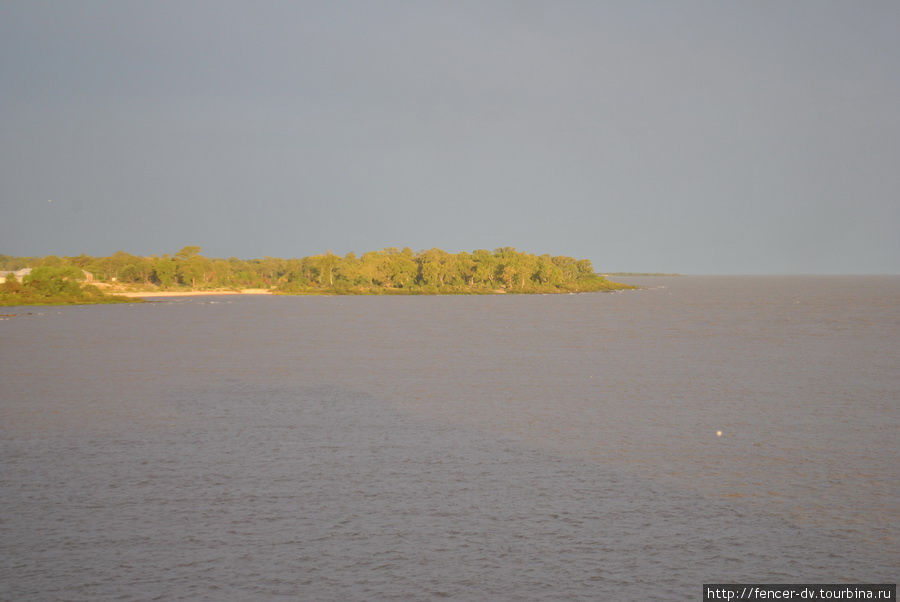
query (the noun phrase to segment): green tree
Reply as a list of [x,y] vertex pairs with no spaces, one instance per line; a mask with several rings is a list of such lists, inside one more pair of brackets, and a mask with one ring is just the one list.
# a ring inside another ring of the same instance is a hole
[[475,264],[473,271],[473,281],[478,284],[494,287],[494,281],[496,277],[497,265],[497,259],[494,254],[487,250],[480,249],[472,252],[472,259]]
[[562,283],[562,272],[553,262],[549,255],[543,255],[538,258],[537,262],[536,277],[539,282],[544,285],[557,286]]
[[16,277],[11,273],[6,276],[5,280],[2,286],[4,293],[12,294],[17,293],[22,290],[22,285]]
[[172,286],[176,283],[177,273],[177,264],[175,260],[167,256],[160,258],[156,258],[152,260],[152,279],[156,281],[162,288],[168,288]]
[[175,259],[187,260],[195,256],[200,254],[202,250],[200,246],[185,246],[179,251],[175,254]]
[[407,287],[414,282],[418,271],[418,267],[410,250],[406,248],[404,251],[392,253],[387,257],[385,268],[388,280],[394,287]]
[[420,254],[419,259],[420,268],[419,271],[419,276],[423,283],[428,285],[440,287],[444,286],[445,282],[452,271],[452,263],[449,258],[451,257],[447,252],[437,248],[433,248]]
[[198,282],[202,281],[206,272],[206,266],[207,260],[201,256],[197,255],[190,255],[177,262],[176,267],[176,273],[179,280],[182,284],[191,286],[191,288],[197,288]]
[[326,286],[334,286],[334,274],[335,268],[338,264],[340,258],[329,251],[326,254],[312,257],[310,258],[312,268],[314,272],[314,276],[320,285]]
[[62,296],[80,296],[81,290],[80,281],[84,278],[82,270],[74,266],[42,266],[32,270],[30,274],[25,277],[23,281],[24,288],[32,289],[38,295],[47,297]]
[[352,285],[360,283],[361,275],[362,261],[356,257],[355,253],[349,252],[340,261],[336,267],[336,278],[342,282]]

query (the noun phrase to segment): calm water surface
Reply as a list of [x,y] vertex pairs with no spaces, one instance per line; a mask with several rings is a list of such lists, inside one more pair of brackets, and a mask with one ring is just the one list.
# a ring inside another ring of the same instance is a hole
[[0,600],[246,600],[282,597],[316,600],[420,600],[699,599],[702,582],[896,582],[900,563],[900,500],[897,433],[900,385],[900,277],[687,277],[631,279],[648,289],[618,294],[461,297],[196,297],[129,306],[5,309],[18,315],[0,323]]

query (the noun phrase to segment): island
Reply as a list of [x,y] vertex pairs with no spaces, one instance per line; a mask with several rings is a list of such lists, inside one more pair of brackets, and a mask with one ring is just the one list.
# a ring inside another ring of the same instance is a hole
[[0,274],[5,280],[0,286],[0,305],[127,302],[142,297],[195,294],[399,295],[476,294],[529,294],[607,292],[637,288],[633,286],[614,282],[595,272],[590,260],[562,256],[536,255],[518,251],[512,247],[451,253],[436,248],[415,252],[408,248],[389,248],[357,255],[352,252],[342,256],[330,253],[292,259],[266,257],[262,259],[212,258],[203,256],[199,246],[188,246],[171,255],[141,257],[120,251],[108,257],[76,256],[14,257],[0,254]]

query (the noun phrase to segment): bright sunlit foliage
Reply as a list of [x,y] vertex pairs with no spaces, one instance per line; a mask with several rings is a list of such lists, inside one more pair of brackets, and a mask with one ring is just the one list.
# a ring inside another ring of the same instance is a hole
[[197,290],[263,288],[284,293],[392,294],[445,294],[583,292],[614,290],[631,287],[612,282],[597,274],[589,260],[562,256],[534,255],[510,247],[453,254],[436,248],[415,252],[408,248],[391,248],[365,253],[358,257],[353,253],[341,256],[330,253],[295,259],[267,258],[250,260],[209,258],[202,255],[200,247],[188,246],[173,255],[142,257],[120,252],[108,257],[63,257],[19,258],[0,256],[0,267],[7,269],[44,266],[84,270],[92,281],[143,290]]

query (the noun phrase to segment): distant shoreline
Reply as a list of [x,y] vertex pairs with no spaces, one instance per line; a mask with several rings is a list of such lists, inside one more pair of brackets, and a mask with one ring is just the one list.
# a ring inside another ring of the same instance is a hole
[[683,276],[683,274],[677,273],[649,273],[627,272],[611,272],[602,274],[600,275],[607,277],[666,277]]
[[[133,298],[193,297],[198,296],[247,295],[294,296],[434,296],[457,295],[491,295],[510,294],[510,291],[500,289],[472,292],[432,292],[428,293],[414,292],[407,292],[402,290],[384,290],[376,292],[368,291],[364,292],[354,291],[349,292],[332,290],[293,292],[284,292],[267,289],[215,290],[173,291],[112,291],[104,288],[105,293],[110,296]],[[543,292],[511,292],[515,295],[579,294],[634,289],[639,287],[626,286],[620,289],[614,289],[603,291],[565,291]]]
[[132,298],[167,297],[205,296],[216,295],[270,295],[274,293],[267,289],[241,289],[239,290],[212,290],[204,291],[200,290],[188,291],[150,291],[142,292],[138,291],[118,292],[106,290],[107,294]]

